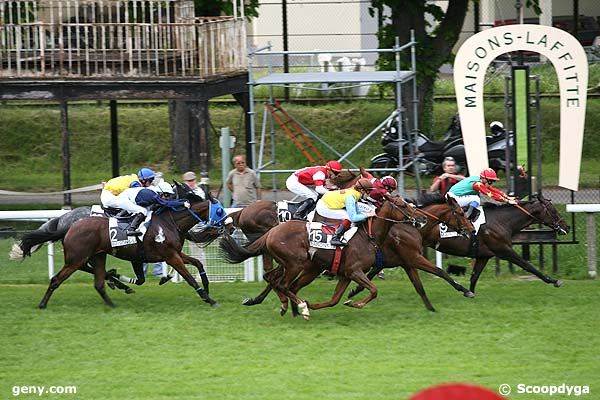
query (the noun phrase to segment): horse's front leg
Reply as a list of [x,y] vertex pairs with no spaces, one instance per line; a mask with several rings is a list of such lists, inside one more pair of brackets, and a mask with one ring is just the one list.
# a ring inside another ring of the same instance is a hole
[[481,257],[473,259],[473,263],[472,272],[470,280],[470,289],[474,294],[476,285],[481,274],[485,268],[490,257]]
[[180,252],[179,254],[185,264],[189,264],[194,265],[197,269],[199,273],[201,280],[203,288],[207,295],[209,294],[209,281],[203,265],[200,260]]
[[557,287],[562,286],[562,281],[550,277],[546,275],[537,269],[532,264],[525,260],[521,257],[511,248],[507,246],[504,246],[496,252],[496,255],[503,259],[519,266],[526,271],[532,273],[546,283],[550,283]]
[[185,280],[188,284],[194,288],[194,289],[202,299],[204,301],[208,303],[212,306],[216,305],[216,301],[210,298],[208,294],[201,288],[186,268],[183,260],[179,253],[174,253],[165,260],[165,261],[177,271]]
[[361,269],[357,268],[357,266],[350,266],[345,270],[351,271],[349,275],[347,275],[349,279],[351,279],[360,285],[366,288],[370,292],[368,296],[363,300],[358,302],[354,302],[350,299],[343,304],[355,308],[362,308],[371,301],[377,297],[378,293],[377,289],[373,283],[367,277]]
[[136,276],[135,282],[131,282],[139,286],[143,285],[145,282],[145,275],[143,269],[143,262],[137,261],[131,261],[134,272]]
[[321,303],[313,304],[309,304],[309,308],[314,310],[323,308],[328,307],[332,307],[338,304],[345,291],[350,283],[350,279],[344,276],[339,279],[338,281],[332,297],[329,301]]

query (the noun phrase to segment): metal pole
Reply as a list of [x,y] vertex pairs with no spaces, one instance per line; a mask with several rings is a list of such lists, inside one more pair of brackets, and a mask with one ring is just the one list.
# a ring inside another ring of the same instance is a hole
[[[516,0],[515,6],[516,10],[516,20],[517,20],[519,24],[523,24],[523,7],[520,0]],[[524,58],[523,51],[519,50],[518,55],[518,65],[524,65]]]
[[230,131],[229,127],[221,128],[220,145],[221,149],[223,186],[223,204],[227,205],[231,205],[231,193],[225,181],[231,168],[230,167],[230,162],[231,158],[230,153]]
[[253,53],[250,53],[248,57],[249,90],[248,91],[249,101],[248,108],[248,112],[250,123],[250,129],[246,133],[246,144],[247,162],[251,169],[256,169],[255,160],[255,122],[254,99],[254,80],[252,67],[253,65]]
[[[419,114],[418,109],[419,101],[417,88],[416,67],[416,46],[413,44],[411,47],[411,70],[415,75],[412,80],[413,84],[413,140],[418,133],[419,126],[418,121]],[[419,166],[417,163],[415,170],[416,187],[417,197],[420,195],[421,186],[420,181],[420,175]],[[416,159],[414,154],[417,149],[413,148],[412,144],[417,142],[414,139],[410,144],[409,148],[410,150],[411,159],[414,160]],[[414,30],[411,30],[411,42],[414,43],[415,41],[415,37]]]
[[110,100],[110,112],[111,134],[111,146],[112,168],[112,176],[115,177],[119,176],[119,156],[118,133],[117,105],[117,100]]
[[[282,13],[283,35],[283,51],[287,52],[289,50],[288,41],[288,25],[287,4],[287,0],[282,0]],[[284,73],[289,73],[289,54],[285,53],[283,57],[283,63]],[[287,84],[284,89],[284,99],[287,103],[290,98],[289,86]]]
[[[69,139],[68,116],[67,100],[60,100],[61,123],[62,143],[63,167],[63,190],[71,190],[70,173],[70,160]],[[65,193],[63,202],[64,206],[71,207],[71,193]]]
[[[405,196],[404,187],[404,174],[402,137],[402,126],[404,114],[402,110],[401,88],[401,84],[399,80],[396,80],[395,84],[396,88],[396,110],[399,117],[397,120],[397,128],[399,144],[398,149],[398,169],[399,173],[398,180],[398,189],[400,196]],[[394,45],[395,54],[396,72],[399,77],[400,69],[400,61],[399,38],[395,37],[395,47]],[[407,136],[410,150],[410,138]]]

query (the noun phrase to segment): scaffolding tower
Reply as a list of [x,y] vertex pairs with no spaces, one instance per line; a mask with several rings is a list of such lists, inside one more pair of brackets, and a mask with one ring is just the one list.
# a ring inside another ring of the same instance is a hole
[[[303,88],[302,84],[337,84],[336,89],[344,89],[369,84],[393,83],[395,87],[395,110],[382,122],[344,154],[337,151],[325,141],[300,124],[311,136],[338,156],[338,161],[345,161],[356,167],[348,158],[353,152],[378,132],[389,121],[395,119],[399,133],[398,140],[403,140],[402,132],[406,109],[402,102],[401,90],[402,85],[412,83],[412,103],[414,119],[412,130],[418,131],[418,106],[416,72],[415,32],[411,31],[411,41],[403,45],[399,44],[398,37],[393,48],[387,49],[320,50],[310,51],[273,51],[270,45],[250,51],[248,57],[250,138],[249,142],[251,166],[258,174],[265,173],[273,174],[273,187],[276,188],[275,174],[280,173],[291,173],[295,170],[275,169],[275,134],[274,125],[265,107],[260,139],[257,143],[255,120],[255,100],[254,89],[260,85],[267,85],[269,89],[269,104],[275,104],[272,87],[277,86]],[[348,71],[304,72],[274,72],[273,61],[284,57],[295,56],[316,57],[323,54],[364,54],[367,53],[394,53],[395,71]],[[404,173],[407,166],[403,164],[403,146],[399,145],[398,164],[395,169],[378,169],[378,171],[389,171],[398,175],[398,188],[400,195],[404,196]],[[257,78],[255,64],[258,57],[266,57],[267,74]],[[270,136],[271,150],[271,160],[264,161],[267,134],[267,126],[270,122],[271,128]],[[410,70],[401,70],[401,54],[405,51],[410,51]],[[409,147],[412,161],[415,156],[414,142],[409,133]],[[417,190],[419,190],[419,177],[417,172]],[[257,158],[257,144],[259,145]]]

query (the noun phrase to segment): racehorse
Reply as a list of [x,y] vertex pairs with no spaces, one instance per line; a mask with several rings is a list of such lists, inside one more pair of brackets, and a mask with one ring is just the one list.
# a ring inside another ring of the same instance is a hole
[[[186,193],[185,197],[190,203],[190,208],[182,207],[176,210],[165,208],[154,213],[149,226],[141,242],[136,245],[132,245],[113,248],[110,242],[108,226],[108,218],[98,217],[83,218],[72,225],[65,236],[63,241],[65,265],[51,280],[45,295],[39,304],[39,308],[45,308],[52,293],[74,272],[88,263],[93,267],[96,289],[107,305],[114,306],[104,289],[106,255],[110,254],[121,259],[139,262],[154,262],[165,261],[175,269],[194,289],[203,300],[212,305],[217,304],[209,295],[208,280],[200,261],[183,253],[182,249],[187,231],[199,222],[209,221],[209,210],[211,203],[222,209],[220,203],[210,197],[205,201],[177,183],[178,190]],[[191,264],[197,267],[201,274],[203,289],[197,283],[185,267],[185,263]]]
[[[228,215],[232,218],[232,226],[241,230],[249,241],[251,243],[279,224],[278,211],[277,203],[270,201],[258,200],[244,208]],[[342,189],[352,187],[360,177],[360,174],[355,174],[348,170],[343,170],[333,178],[331,183]],[[266,253],[263,256],[263,268],[267,273],[273,269],[273,262],[272,257]],[[251,299],[245,299],[243,305],[252,305]],[[283,302],[285,298],[280,295],[280,298]]]
[[[338,273],[340,279],[331,300],[325,303],[309,304],[297,297],[296,291],[311,282],[325,269],[330,269],[335,251],[310,248],[305,223],[298,221],[291,221],[273,228],[266,234],[244,249],[231,239],[226,237],[220,241],[226,260],[233,262],[240,262],[247,258],[266,252],[270,253],[280,265],[277,269],[265,274],[265,278],[274,289],[286,295],[295,305],[301,307],[303,318],[308,319],[309,315],[308,309],[319,309],[337,304],[351,280],[367,287],[370,293],[366,298],[358,302],[349,301],[344,304],[356,308],[362,308],[377,296],[377,288],[364,274],[376,261],[377,249],[382,247],[392,224],[415,219],[413,217],[419,212],[399,198],[388,197],[388,201],[383,204],[376,217],[361,226],[355,235],[346,245],[341,257]],[[466,296],[469,291],[453,281]],[[282,315],[287,309],[287,300],[282,306]]]
[[[374,276],[372,271],[376,269],[378,273],[383,267],[391,267],[402,266],[407,274],[417,292],[421,297],[426,308],[431,311],[435,311],[424,290],[418,271],[422,270],[437,276],[443,279],[456,289],[463,292],[466,297],[473,297],[472,293],[453,280],[445,271],[434,266],[423,254],[422,233],[436,228],[442,222],[448,226],[466,236],[473,231],[472,225],[465,215],[463,210],[453,198],[446,199],[438,195],[428,195],[421,200],[420,209],[425,212],[428,218],[427,223],[419,229],[410,224],[402,223],[394,223],[384,242],[380,247],[383,256],[381,261],[377,263],[377,268],[373,268],[368,275],[371,280]],[[244,305],[260,304],[271,290],[269,285],[265,290],[254,299],[246,299]]]
[[[477,282],[489,259],[494,256],[513,263],[536,276],[546,283],[550,283],[557,287],[562,286],[562,281],[554,279],[544,274],[516,253],[512,248],[512,236],[533,223],[540,223],[549,227],[561,235],[567,234],[571,228],[562,218],[550,200],[538,195],[531,201],[519,203],[518,207],[511,205],[504,205],[484,204],[486,223],[482,225],[475,241],[459,237],[440,239],[439,229],[422,232],[424,244],[446,254],[473,258],[473,269],[470,281],[470,290],[474,293]],[[379,270],[375,268],[367,274],[372,279]],[[351,291],[352,296],[363,289],[356,288]],[[390,232],[390,236],[398,235],[394,227]]]
[[[10,258],[13,260],[22,260],[41,248],[44,243],[51,241],[50,238],[55,238],[53,241],[62,240],[73,223],[83,218],[89,217],[91,213],[91,206],[84,206],[73,209],[59,217],[51,219],[43,224],[36,230],[23,235],[19,241],[14,244],[10,252]],[[110,287],[116,287],[123,290],[127,293],[132,293],[135,291],[123,283],[113,273],[107,273],[106,277]],[[134,271],[138,271],[141,279],[137,279],[137,284],[141,285],[143,282],[142,262],[138,265],[134,265]],[[87,264],[79,270],[92,274],[94,274],[93,268]]]

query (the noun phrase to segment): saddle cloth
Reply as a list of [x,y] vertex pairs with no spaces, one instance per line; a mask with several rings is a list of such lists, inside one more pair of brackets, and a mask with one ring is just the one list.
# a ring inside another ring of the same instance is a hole
[[278,219],[280,224],[291,220],[294,213],[298,208],[301,202],[278,201],[277,206],[277,211]]
[[[129,227],[132,217],[131,216],[115,218],[106,214],[104,209],[99,205],[92,205],[91,209],[90,216],[105,216],[109,218],[109,236],[112,248],[135,244],[136,244],[136,236],[127,236],[125,230]],[[149,211],[144,221],[137,230],[142,234],[138,236],[141,242],[144,237],[152,215],[152,211]]]
[[[337,247],[330,244],[331,239],[336,230],[336,226],[325,225],[319,222],[310,222],[306,224],[310,246],[315,248],[324,249],[334,249]],[[358,227],[354,226],[344,233],[344,240],[347,242],[354,236],[358,229]]]
[[[444,223],[439,223],[440,235],[440,239],[449,238],[455,237],[460,235],[456,231],[450,228]],[[477,219],[473,224],[475,231],[476,236],[480,228],[486,221],[486,220],[482,205],[477,208],[480,212],[480,213]]]

